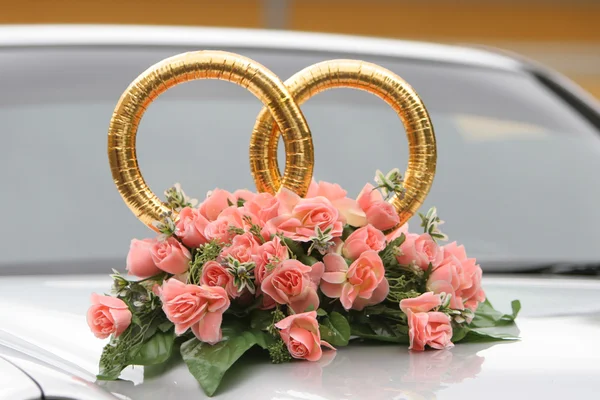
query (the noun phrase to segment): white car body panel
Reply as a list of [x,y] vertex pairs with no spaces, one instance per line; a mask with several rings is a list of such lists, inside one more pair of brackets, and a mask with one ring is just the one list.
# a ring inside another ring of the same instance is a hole
[[448,62],[505,69],[518,69],[521,63],[513,58],[479,49],[430,43],[343,35],[266,30],[146,26],[96,25],[79,26],[75,25],[13,25],[0,28],[0,47],[55,46],[97,46],[101,45],[164,46],[198,46],[216,48],[234,47],[300,51],[320,51],[422,59],[443,62]]
[[[457,344],[453,349],[441,351],[411,352],[402,345],[357,344],[331,352],[320,363],[296,362],[273,366],[266,357],[244,360],[245,368],[234,369],[225,380],[216,398],[231,399],[241,398],[322,400],[327,399],[506,399],[529,398],[533,395],[546,399],[594,398],[597,392],[596,378],[600,375],[600,356],[596,344],[600,331],[600,282],[595,280],[536,279],[485,277],[484,284],[489,298],[497,308],[507,312],[511,299],[519,298],[524,306],[518,321],[521,340],[514,342],[473,343]],[[0,344],[55,365],[64,373],[77,377],[78,387],[95,381],[94,375],[98,372],[97,364],[105,341],[96,339],[88,329],[85,318],[91,292],[103,293],[111,286],[110,278],[103,276],[76,276],[7,277],[0,280],[0,320],[5,321],[0,330]],[[150,379],[144,379],[142,367],[128,368],[121,377],[132,381],[100,383],[106,390],[131,399],[203,398],[202,390],[181,362],[163,375]]]

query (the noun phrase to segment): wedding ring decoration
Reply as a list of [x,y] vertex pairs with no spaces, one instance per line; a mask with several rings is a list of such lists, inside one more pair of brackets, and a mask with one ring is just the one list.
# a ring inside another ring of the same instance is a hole
[[[429,115],[415,91],[397,75],[377,65],[355,60],[336,60],[316,64],[294,75],[285,84],[259,63],[231,53],[204,51],[176,55],[151,67],[131,84],[118,102],[109,127],[108,152],[114,180],[124,200],[139,219],[161,233],[154,238],[131,241],[127,262],[127,273],[136,277],[136,281],[114,271],[112,295],[93,294],[87,320],[92,333],[100,339],[111,337],[100,358],[98,379],[117,380],[124,368],[133,365],[154,365],[164,361],[165,351],[149,356],[143,350],[159,341],[171,350],[178,336],[180,356],[208,396],[213,396],[232,360],[222,359],[235,351],[238,356],[260,343],[275,364],[298,359],[317,361],[323,356],[323,347],[333,349],[349,345],[351,338],[408,344],[412,351],[450,348],[454,341],[516,339],[513,335],[489,335],[479,328],[503,326],[514,319],[521,305],[513,300],[513,315],[497,312],[486,300],[481,284],[482,269],[455,242],[444,246],[437,242],[447,239],[438,227],[440,221],[433,206],[423,218],[424,234],[385,235],[410,219],[429,192],[436,169],[436,142]],[[294,196],[255,195],[249,191],[214,191],[197,208],[177,186],[167,191],[167,203],[162,203],[147,186],[139,170],[135,148],[138,125],[147,107],[156,97],[178,83],[203,78],[225,79],[247,88],[264,103],[250,139],[250,164],[258,191],[274,193],[285,187],[304,197],[312,181],[314,152],[311,134],[299,105],[315,94],[334,87],[359,88],[379,96],[397,112],[405,128],[409,144],[408,168],[403,183],[395,171],[384,178],[378,175],[378,189],[368,184],[357,198],[341,197],[342,189],[331,190],[330,182],[319,183],[317,191],[327,192],[322,197],[304,200]],[[286,164],[282,176],[277,165],[277,146],[280,133],[285,144]],[[462,274],[442,257],[447,252],[461,251]],[[207,367],[219,361],[227,362],[220,374],[211,374]],[[364,217],[341,221],[340,212],[359,214],[364,211]],[[315,340],[304,343],[293,338],[296,331]],[[119,313],[119,325],[107,313]],[[384,194],[397,194],[384,204]],[[476,318],[478,312],[498,317]],[[416,239],[424,243],[423,249],[413,244]],[[396,327],[381,331],[382,324]]]
[[[380,97],[396,111],[405,128],[409,144],[409,157],[404,186],[406,190],[403,196],[395,196],[390,199],[400,218],[399,227],[412,217],[426,198],[432,184],[436,167],[436,141],[430,118],[424,105],[413,89],[401,78],[392,72],[375,64],[354,60],[335,60],[318,63],[299,72],[283,83],[271,71],[254,61],[236,54],[219,51],[199,51],[177,55],[159,62],[140,75],[125,91],[118,102],[110,124],[108,138],[108,152],[113,179],[126,204],[143,223],[155,230],[153,222],[159,220],[164,213],[170,211],[147,186],[139,169],[136,154],[136,136],[139,123],[148,105],[161,94],[177,84],[196,79],[219,79],[232,82],[246,88],[262,101],[264,106],[257,119],[250,141],[250,165],[258,191],[274,193],[284,186],[301,196],[306,194],[313,174],[314,154],[311,133],[299,106],[315,94],[335,87],[349,87],[367,91]],[[283,177],[279,172],[277,160],[278,138],[281,133],[285,142],[286,162]]]
[[108,135],[108,152],[110,165],[114,181],[126,204],[141,221],[155,231],[153,222],[162,219],[161,215],[170,211],[150,189],[145,182],[139,169],[136,153],[136,134],[141,119],[148,106],[161,94],[177,84],[198,79],[216,79],[229,81],[246,88],[262,101],[273,117],[285,140],[285,147],[288,158],[282,183],[290,189],[303,196],[307,192],[313,172],[313,153],[312,140],[309,129],[302,113],[279,78],[268,69],[254,61],[236,54],[219,51],[199,51],[180,54],[164,60],[149,68],[130,84],[121,97],[115,109],[110,123]]
[[[382,99],[394,109],[404,124],[409,144],[409,153],[408,168],[405,173],[404,186],[406,190],[403,196],[394,195],[390,200],[399,215],[400,222],[393,230],[403,225],[417,212],[430,190],[436,170],[436,141],[430,118],[426,109],[416,92],[401,78],[389,70],[374,64],[356,60],[331,60],[312,65],[297,73],[284,83],[299,106],[316,94],[333,88],[344,87],[356,88],[374,94]],[[277,151],[279,130],[267,109],[263,108],[258,116],[251,139],[250,152],[251,167],[258,191],[274,193],[280,188],[282,182],[277,163]]]

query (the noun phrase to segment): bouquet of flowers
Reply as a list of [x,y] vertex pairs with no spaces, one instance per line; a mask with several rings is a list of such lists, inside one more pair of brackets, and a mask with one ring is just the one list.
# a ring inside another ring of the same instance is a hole
[[401,344],[414,351],[450,348],[455,342],[515,339],[509,335],[492,334],[484,328],[512,324],[521,305],[514,300],[512,314],[503,314],[493,309],[481,286],[482,271],[476,260],[467,256],[464,247],[455,243],[441,244],[448,239],[440,230],[441,221],[434,207],[421,216],[422,233],[410,233],[406,225],[394,230],[399,224],[399,216],[387,199],[391,196],[402,196],[404,190],[402,177],[397,169],[387,174],[377,172],[374,185],[367,183],[356,199],[349,198],[346,191],[336,184],[313,181],[306,196],[302,198],[284,187],[274,195],[243,190],[232,193],[219,189],[210,192],[202,203],[187,197],[178,184],[165,192],[167,206],[175,213],[165,213],[155,227],[160,233],[157,238],[132,240],[126,263],[127,272],[140,279],[130,279],[114,270],[112,292],[106,295],[93,294],[87,317],[92,333],[102,340],[111,337],[101,357],[99,379],[114,380],[129,365],[158,365],[180,355],[208,396],[213,395],[225,373],[243,353],[255,346],[261,347],[274,363],[320,359],[323,351],[334,351],[355,341],[372,340]]

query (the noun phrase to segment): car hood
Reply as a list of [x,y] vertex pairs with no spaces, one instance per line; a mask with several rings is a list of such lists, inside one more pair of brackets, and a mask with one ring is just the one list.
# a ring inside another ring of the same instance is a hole
[[[517,323],[522,340],[511,342],[475,343],[458,344],[450,350],[417,352],[410,352],[403,346],[368,344],[357,344],[335,351],[325,351],[323,359],[317,363],[295,362],[274,366],[265,357],[246,357],[227,374],[215,398],[255,398],[284,400],[367,399],[497,399],[538,397],[548,399],[594,397],[597,392],[596,380],[600,373],[599,353],[595,345],[600,335],[600,281],[491,276],[483,279],[488,298],[500,310],[509,311],[511,299],[520,298],[523,308]],[[5,349],[4,357],[26,370],[33,359],[50,366],[78,382],[93,386],[99,358],[105,341],[96,339],[88,330],[85,318],[91,292],[105,293],[111,282],[106,276],[72,276],[7,277],[0,279],[0,343]],[[98,383],[106,392],[125,399],[158,399],[203,398],[203,392],[183,364],[178,364],[156,377],[144,376],[143,367],[129,368],[122,375],[123,381]]]

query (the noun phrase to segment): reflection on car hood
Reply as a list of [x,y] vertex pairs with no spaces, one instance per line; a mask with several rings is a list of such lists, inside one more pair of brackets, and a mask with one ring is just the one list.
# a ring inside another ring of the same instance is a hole
[[[523,308],[518,324],[522,340],[517,342],[460,344],[449,350],[414,353],[401,346],[370,344],[356,344],[336,352],[326,351],[320,363],[295,362],[274,366],[265,358],[246,358],[227,375],[216,398],[253,398],[287,400],[365,399],[495,399],[540,397],[545,399],[594,398],[597,391],[596,379],[600,374],[599,353],[595,345],[600,334],[600,281],[505,277],[488,277],[484,279],[489,300],[499,309],[508,311],[512,299],[521,298]],[[92,336],[87,327],[85,318],[90,292],[104,293],[111,281],[103,276],[49,276],[45,277],[13,277],[0,279],[0,345],[11,348],[12,354],[20,352],[54,365],[79,380],[93,381],[102,347],[106,343]],[[204,398],[201,389],[183,364],[178,364],[158,377],[144,379],[142,368],[128,368],[122,376],[126,381],[99,383],[107,390],[122,398],[157,399]]]

